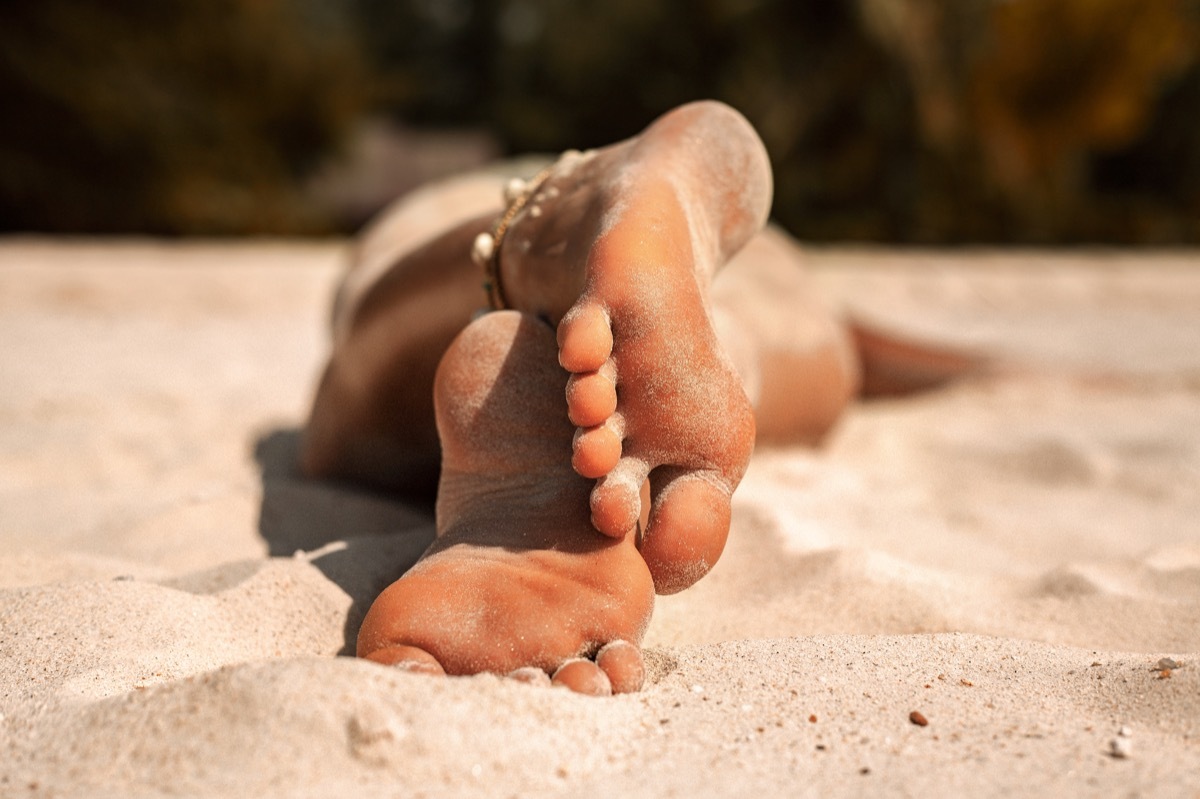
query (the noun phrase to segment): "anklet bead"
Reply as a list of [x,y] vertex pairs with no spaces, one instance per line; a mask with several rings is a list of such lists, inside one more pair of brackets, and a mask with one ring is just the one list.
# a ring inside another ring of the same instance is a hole
[[[493,223],[489,232],[480,233],[473,242],[471,254],[472,261],[485,270],[484,288],[488,296],[489,305],[494,311],[509,307],[502,284],[500,268],[500,255],[505,236],[517,217],[535,197],[549,177],[564,163],[572,168],[584,154],[577,150],[567,150],[554,163],[546,167],[528,180],[514,178],[506,182],[502,194],[506,207],[504,211]],[[542,209],[536,205],[530,208],[530,215],[536,218],[542,215]],[[552,192],[557,196],[557,191],[552,188]]]
[[512,178],[506,184],[503,191],[503,197],[507,205],[512,205],[527,192],[529,186],[528,182],[521,178]]
[[479,234],[475,239],[473,243],[471,256],[474,263],[478,266],[485,267],[495,252],[495,241],[489,233],[484,232]]

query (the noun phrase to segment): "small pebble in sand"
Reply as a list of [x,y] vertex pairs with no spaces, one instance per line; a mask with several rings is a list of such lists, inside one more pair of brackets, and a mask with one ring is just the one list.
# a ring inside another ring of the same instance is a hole
[[1158,661],[1153,670],[1159,671],[1179,669],[1184,664],[1168,657],[1164,657]]
[[1109,745],[1109,752],[1110,756],[1116,759],[1124,759],[1129,758],[1132,754],[1132,742],[1131,738],[1123,736],[1117,736],[1110,740]]
[[919,711],[914,710],[909,714],[909,719],[912,724],[922,727],[927,726],[929,722],[925,716]]

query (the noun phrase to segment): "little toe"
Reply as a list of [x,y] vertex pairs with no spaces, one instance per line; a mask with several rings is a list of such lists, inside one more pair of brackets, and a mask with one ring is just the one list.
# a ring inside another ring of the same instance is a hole
[[444,675],[445,671],[441,664],[430,654],[424,650],[414,646],[404,645],[394,645],[366,654],[364,658],[381,664],[393,666],[408,672],[433,675]]
[[599,369],[610,357],[613,345],[613,335],[607,314],[597,305],[585,305],[577,307],[568,313],[559,324],[557,332],[560,365],[568,371],[575,373],[590,372]]
[[654,495],[646,531],[639,548],[654,580],[656,592],[660,594],[672,594],[689,587],[706,574],[719,559],[728,536],[731,514],[731,491],[717,478],[702,472],[685,472],[664,468],[655,471],[651,479]]
[[602,647],[596,655],[596,664],[608,678],[613,694],[632,693],[640,691],[645,679],[645,665],[640,649],[629,641],[617,640]]
[[592,661],[583,659],[572,659],[563,664],[555,673],[551,681],[553,685],[564,686],[578,693],[595,696],[610,696],[613,692],[613,688],[606,673]]
[[567,382],[566,395],[569,417],[572,423],[578,427],[591,427],[602,423],[615,412],[617,405],[616,387],[612,378],[604,370],[572,375]]
[[620,438],[610,426],[602,424],[577,431],[573,443],[572,468],[581,476],[590,479],[599,478],[610,472],[618,463],[622,450],[622,443]]

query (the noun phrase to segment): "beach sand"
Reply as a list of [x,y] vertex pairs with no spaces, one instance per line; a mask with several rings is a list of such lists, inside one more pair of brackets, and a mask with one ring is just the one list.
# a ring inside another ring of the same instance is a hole
[[814,796],[881,795],[1200,796],[1200,258],[1197,254],[809,251],[810,266],[829,297],[857,317],[882,327],[991,354],[1002,363],[993,375],[917,397],[858,404],[822,449],[760,449],[736,498],[727,555],[695,589],[659,600],[646,644],[651,676],[643,693],[599,700],[484,676],[435,680],[344,657],[373,595],[411,564],[433,535],[429,513],[352,486],[305,482],[293,467],[300,426],[326,352],[328,306],[345,250],[336,244],[106,242],[11,239],[0,241],[0,791],[1,796],[125,797],[476,796]]

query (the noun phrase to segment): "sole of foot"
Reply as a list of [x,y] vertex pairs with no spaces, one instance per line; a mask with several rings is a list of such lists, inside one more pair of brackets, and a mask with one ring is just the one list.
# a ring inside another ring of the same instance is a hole
[[569,459],[573,427],[561,402],[568,375],[559,367],[553,330],[531,317],[509,311],[485,315],[469,325],[443,357],[435,384],[435,402],[444,455],[437,510],[438,538],[414,568],[383,592],[368,612],[358,636],[358,656],[419,673],[460,675],[490,672],[534,682],[551,682],[582,693],[601,694],[638,690],[645,676],[639,645],[652,613],[654,592],[651,574],[632,537],[615,538],[599,534],[590,522],[587,500],[592,483],[574,472]]

